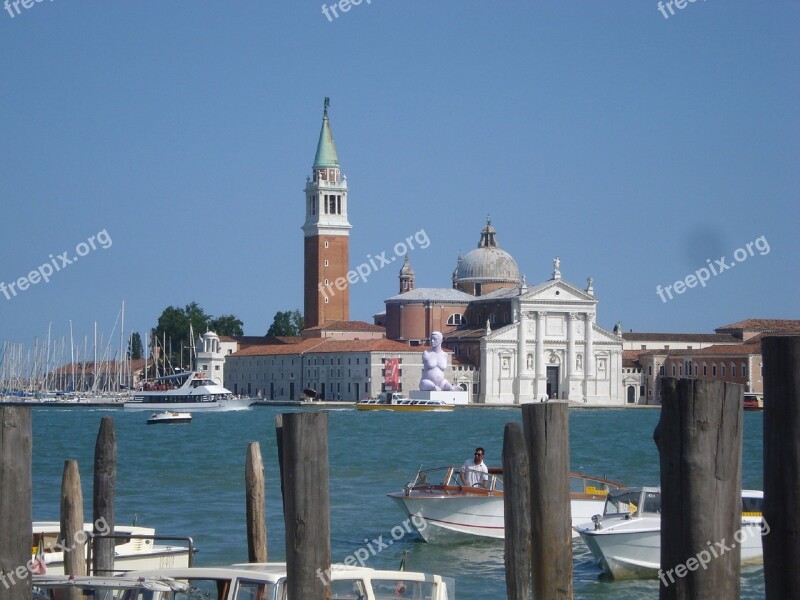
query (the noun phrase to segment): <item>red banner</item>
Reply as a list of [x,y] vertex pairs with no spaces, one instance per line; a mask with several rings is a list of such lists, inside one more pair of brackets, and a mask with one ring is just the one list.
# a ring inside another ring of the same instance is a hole
[[390,390],[397,390],[399,386],[399,358],[390,358],[385,361],[384,381],[385,389]]

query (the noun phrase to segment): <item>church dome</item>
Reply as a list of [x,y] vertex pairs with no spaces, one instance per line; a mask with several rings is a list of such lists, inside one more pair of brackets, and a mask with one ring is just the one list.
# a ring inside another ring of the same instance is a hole
[[511,283],[516,284],[520,278],[518,265],[512,256],[497,245],[496,238],[496,231],[489,220],[483,229],[478,247],[459,259],[458,265],[454,274],[455,283]]

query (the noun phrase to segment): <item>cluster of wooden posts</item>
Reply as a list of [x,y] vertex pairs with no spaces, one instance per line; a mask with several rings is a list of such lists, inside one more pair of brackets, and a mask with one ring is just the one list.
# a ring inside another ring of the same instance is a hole
[[[742,389],[739,385],[699,380],[667,379],[665,400],[654,437],[660,453],[662,500],[661,566],[664,571],[678,567],[716,541],[731,540],[741,525]],[[504,433],[503,462],[505,489],[505,556],[508,599],[567,600],[573,599],[572,550],[570,507],[568,404],[550,401],[522,406],[523,423],[507,423]],[[764,426],[764,518],[770,527],[763,541],[767,600],[800,599],[800,342],[800,337],[776,336],[762,340],[765,391]],[[277,416],[276,427],[284,513],[288,597],[309,600],[325,600],[331,593],[317,575],[331,567],[327,412],[297,412]],[[31,408],[6,406],[0,412],[0,576],[19,569],[31,560]],[[701,599],[730,600],[739,599],[740,571],[738,551],[733,550],[659,588],[661,600]],[[267,562],[264,467],[258,442],[249,443],[245,469],[249,562]],[[113,419],[104,416],[96,443],[93,496],[93,520],[113,527],[116,453]],[[79,546],[74,533],[83,531],[83,503],[76,461],[66,461],[62,483],[61,538],[66,546]],[[93,559],[94,573],[113,572],[114,540],[98,537]],[[6,588],[0,584],[0,600],[27,600],[31,597],[29,576]],[[65,553],[65,572],[82,574],[84,566],[83,551]]]

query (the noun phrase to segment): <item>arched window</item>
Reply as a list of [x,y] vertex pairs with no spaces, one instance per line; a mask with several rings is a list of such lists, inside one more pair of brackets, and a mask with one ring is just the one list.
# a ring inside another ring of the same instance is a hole
[[458,313],[454,313],[449,316],[447,321],[447,325],[455,326],[459,326],[467,323],[463,315]]
[[717,376],[717,366],[715,362],[713,365],[712,363],[712,376],[715,377]]
[[730,365],[731,373],[731,377],[736,377],[736,367],[734,363],[731,363]]

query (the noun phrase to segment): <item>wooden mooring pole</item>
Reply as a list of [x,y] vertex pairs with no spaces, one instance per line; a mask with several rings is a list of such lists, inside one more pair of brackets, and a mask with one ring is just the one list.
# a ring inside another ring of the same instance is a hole
[[503,472],[505,540],[505,570],[507,594],[508,600],[528,600],[531,586],[531,534],[530,511],[530,480],[528,456],[522,428],[519,423],[509,423],[505,425],[502,456]]
[[32,471],[31,460],[32,452],[31,409],[27,407],[0,407],[0,597],[4,600],[29,600],[31,596],[31,573],[29,567],[31,560],[32,505]]
[[278,460],[282,506],[285,510],[284,474],[283,447],[283,418],[281,414],[275,415],[275,425],[276,437]]
[[573,573],[569,471],[569,452],[568,405],[565,401],[527,404],[522,407],[523,422],[528,453],[530,479],[531,549],[533,596],[536,600],[573,600]]
[[267,562],[267,537],[265,511],[265,478],[263,462],[259,442],[249,442],[245,468],[247,536],[248,550],[248,561],[252,563],[262,563]]
[[800,336],[769,336],[762,339],[762,354],[764,365],[764,416],[763,420],[764,470],[764,522],[761,527],[767,534],[763,537],[765,590],[767,600],[783,600],[789,598],[800,598],[800,567],[800,480]]
[[660,600],[693,600],[697,599],[738,600],[740,593],[740,550],[736,534],[741,528],[742,506],[741,493],[742,421],[743,390],[741,385],[714,381],[668,378],[665,382],[663,403],[659,422],[653,435],[660,454],[661,482],[661,569],[659,573]]
[[114,420],[109,415],[102,418],[95,446],[93,481],[93,537],[91,542],[92,546],[92,574],[102,576],[114,576],[115,539],[102,534],[113,533],[115,525],[115,496],[117,453]]
[[[86,574],[85,563],[85,550],[86,534],[84,529],[83,497],[77,460],[65,460],[62,479],[61,498],[60,542],[65,548],[63,552],[64,574],[78,576]],[[75,597],[80,597],[80,590],[71,590],[78,593]]]
[[307,600],[325,600],[330,597],[330,526],[328,440],[328,415],[324,412],[283,413],[283,429],[282,444],[284,468],[283,478],[285,498],[284,514],[285,524],[287,570],[287,597]]

